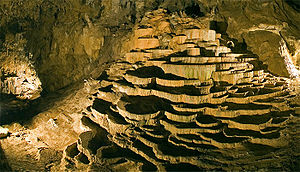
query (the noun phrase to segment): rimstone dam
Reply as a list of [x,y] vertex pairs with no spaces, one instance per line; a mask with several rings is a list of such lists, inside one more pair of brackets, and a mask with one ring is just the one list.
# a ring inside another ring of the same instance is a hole
[[[278,47],[275,51],[281,59],[277,67],[272,69],[272,59],[264,61],[255,48],[249,49],[248,44],[252,46],[265,46],[264,42],[260,44],[247,41],[247,35],[242,44],[222,30],[224,22],[213,22],[209,14],[200,17],[195,15],[199,9],[194,5],[182,11],[173,12],[169,9],[163,7],[145,12],[136,23],[128,26],[122,25],[124,30],[131,30],[130,34],[116,31],[114,27],[108,29],[102,28],[86,14],[81,18],[84,22],[82,37],[77,40],[81,48],[71,50],[75,54],[80,55],[81,51],[86,53],[90,58],[86,60],[65,55],[68,60],[60,59],[52,61],[55,56],[50,52],[49,63],[58,62],[62,64],[75,63],[70,68],[56,69],[44,76],[45,70],[37,67],[47,61],[34,62],[35,58],[34,54],[28,53],[28,46],[32,43],[24,33],[6,33],[1,52],[1,84],[0,171],[144,171],[300,171],[300,95],[300,74],[296,53],[291,52],[290,44],[283,36],[277,41]],[[88,77],[83,77],[82,81],[65,87],[69,81],[58,80],[52,83],[53,77],[67,69],[76,71],[73,73],[66,73],[65,77],[81,78],[85,72],[93,73]],[[270,33],[283,33],[274,26],[268,31],[254,39],[259,40]],[[101,54],[107,56],[117,56],[112,60],[96,61]],[[51,47],[71,46],[56,39],[57,43],[51,43]],[[86,65],[80,72],[75,70],[76,63]],[[279,73],[283,64],[287,75],[283,76]],[[262,27],[248,29],[259,33]],[[65,49],[58,50],[57,55],[69,50]],[[102,5],[112,10],[114,6]],[[60,87],[56,93],[51,90]],[[107,15],[104,7],[103,18]],[[168,7],[172,3],[163,2]],[[300,46],[293,49],[298,52]],[[100,63],[102,67],[94,67]],[[51,85],[47,87],[42,84]]]

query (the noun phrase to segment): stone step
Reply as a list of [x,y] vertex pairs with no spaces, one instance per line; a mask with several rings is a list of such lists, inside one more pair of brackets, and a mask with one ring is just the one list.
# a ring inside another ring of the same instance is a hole
[[253,61],[258,59],[254,57],[239,57],[235,59],[238,59],[239,62],[248,62]]
[[267,134],[263,134],[258,131],[248,130],[242,130],[234,128],[225,128],[223,131],[224,135],[227,137],[242,137],[242,138],[246,137],[250,139],[271,139],[269,140],[278,139],[280,136],[280,134],[278,130],[276,130],[272,132]]
[[[253,82],[251,81],[255,78],[250,77],[246,77],[252,75],[252,73],[246,72],[235,72],[231,70],[227,70],[225,71],[217,71],[213,72],[212,77],[213,80],[217,82],[227,82],[234,85],[237,84],[242,83],[246,83]],[[250,69],[251,71],[252,66],[247,66],[247,70]]]
[[[162,140],[156,140],[148,136],[144,135],[141,136],[137,138],[146,145],[150,147],[153,147],[153,152],[155,153],[156,157],[162,160],[164,160],[174,164],[178,162],[183,163],[188,163],[202,167],[204,166],[209,169],[214,167],[212,166],[214,165],[207,165],[207,163],[204,163],[210,160],[212,160],[210,156],[205,156],[200,159],[195,157],[200,154],[199,153],[198,151],[187,149],[185,147],[181,146],[177,146],[166,141]],[[203,163],[202,161],[203,158]]]
[[198,126],[201,127],[215,127],[219,125],[220,124],[219,120],[218,120],[215,118],[209,115],[207,115],[199,114],[196,119],[196,121],[195,121]]
[[192,64],[199,64],[214,63],[231,62],[238,62],[238,59],[230,57],[171,57],[170,60],[172,62],[178,62]]
[[253,65],[249,63],[245,62],[235,63],[226,62],[228,63],[216,63],[216,69],[219,70],[226,70],[233,69],[238,71],[239,70],[249,70],[253,69]]
[[175,110],[179,112],[192,112],[197,113],[201,112],[207,115],[213,116],[215,117],[234,118],[239,116],[248,115],[262,115],[274,111],[270,108],[267,108],[271,106],[254,105],[258,107],[261,106],[262,109],[251,108],[247,109],[236,109],[238,110],[231,109],[226,106],[222,105],[224,106],[215,107],[210,105],[210,107],[200,107],[198,108],[180,107],[176,105],[172,105],[174,109]]
[[152,28],[140,28],[135,30],[134,31],[134,35],[136,38],[143,37],[152,37],[154,34],[154,29]]
[[113,138],[112,136],[112,141],[121,147],[130,149],[130,150],[146,159],[146,160],[155,165],[158,169],[159,170],[165,171],[164,167],[162,165],[163,161],[158,160],[153,152],[152,148],[148,146],[147,146],[142,142],[138,140],[135,140],[134,142],[121,136],[114,136]]
[[157,38],[145,37],[140,37],[136,40],[135,45],[135,49],[147,49],[156,48],[160,46],[159,41]]
[[187,39],[198,39],[200,41],[215,41],[216,37],[216,32],[215,30],[201,29],[186,29],[185,31],[184,29],[183,35],[184,33],[187,37]]
[[200,48],[188,48],[187,50],[187,54],[190,56],[200,56],[201,52],[200,53]]
[[205,108],[205,109],[203,113],[209,115],[211,115],[215,117],[233,118],[240,116],[247,115],[262,115],[268,113],[272,111],[272,109],[264,109],[250,110],[252,111],[246,110],[223,110],[211,108]]
[[171,57],[170,60],[172,63],[170,64],[166,63],[162,63],[162,69],[164,65],[174,65],[187,68],[195,66],[197,66],[200,68],[210,68],[211,66],[215,66],[217,72],[218,71],[226,71],[231,70],[231,74],[233,71],[244,70],[249,70],[253,69],[253,65],[249,63],[245,62],[239,62],[238,59],[230,58],[232,59],[220,57]]
[[137,120],[131,119],[127,117],[123,118],[125,119],[125,121],[134,126],[150,125],[155,126],[157,125],[157,121],[159,121],[157,119],[141,120]]
[[162,128],[156,126],[150,125],[143,125],[139,127],[141,128],[140,129],[144,131],[156,131]]
[[108,111],[107,114],[101,113],[94,109],[92,109],[92,114],[88,116],[91,120],[98,124],[102,127],[106,129],[109,133],[113,135],[117,133],[121,133],[125,132],[130,125],[122,116],[117,113],[111,112],[113,111]]
[[124,57],[124,60],[130,63],[134,63],[142,61],[147,61],[147,60],[152,58],[152,53],[138,52],[128,52],[130,53],[126,53]]
[[124,77],[127,81],[135,85],[144,85],[155,84],[163,86],[172,87],[178,87],[191,86],[193,85],[198,86],[199,89],[204,89],[209,90],[210,86],[211,85],[203,85],[199,80],[195,79],[189,79],[181,77],[171,74],[165,74],[161,68],[157,67],[150,66],[148,67],[143,67],[138,69],[134,71],[127,71]]
[[155,79],[154,77],[150,78],[145,78],[137,76],[132,75],[127,73],[128,74],[126,74],[123,76],[125,80],[135,85],[146,85],[144,86],[151,84],[151,83],[155,83]]
[[[175,164],[179,162],[182,163],[187,163],[195,165],[202,168],[211,169],[215,167],[214,162],[208,164],[207,161],[212,161],[212,157],[208,156],[204,156],[201,158],[196,158],[199,153],[198,151],[187,149],[185,147],[181,146],[177,146],[168,142],[165,141],[160,144],[154,143],[152,142],[151,146],[153,146],[153,150],[155,154],[158,158],[163,160],[168,161],[173,164]],[[149,142],[144,139],[145,138],[140,137],[139,140],[145,140],[142,142]]]
[[190,64],[171,64],[165,63],[161,65],[161,67],[165,73],[169,73],[186,78],[191,79],[197,79],[201,81],[202,82],[209,81],[213,72],[216,71],[216,65],[210,64],[212,65],[208,65],[200,64],[202,65]]
[[223,90],[217,91],[210,91],[212,86],[213,85],[199,86],[189,86],[189,85],[181,87],[169,87],[157,85],[156,85],[152,88],[159,91],[162,91],[168,93],[180,95],[181,94],[185,94],[189,96],[201,96],[211,94],[212,97],[218,97],[218,96],[226,94],[226,91],[221,91]]
[[150,49],[145,51],[148,53],[151,53],[152,55],[153,56],[149,59],[163,58],[162,57],[168,56],[174,53],[174,51],[170,49]]
[[169,87],[178,87],[191,86],[195,86],[204,87],[208,89],[209,86],[199,86],[201,85],[201,81],[194,79],[179,80],[175,80],[160,78],[156,78],[155,83],[158,85]]
[[240,88],[254,87],[253,86],[254,84],[250,82],[251,83],[240,83],[235,85],[235,87]]
[[276,139],[272,139],[256,138],[251,138],[249,141],[250,143],[257,144],[265,145],[270,146],[276,148],[281,148],[287,146],[289,144],[286,137],[280,137]]
[[256,57],[253,57],[253,55],[249,54],[235,53],[229,52],[227,53],[220,53],[221,58],[222,57],[226,57],[230,58],[228,57],[235,58],[241,60],[241,62],[245,60],[246,61],[258,60],[257,59]]
[[197,46],[195,43],[191,42],[185,42],[185,43],[177,45],[176,48],[177,51],[182,52],[190,48],[193,48]]
[[235,85],[238,81],[240,79],[244,77],[244,73],[229,73],[226,71],[216,71],[212,73],[212,77],[214,81],[221,82],[225,82]]
[[194,107],[191,105],[190,107],[189,104],[172,104],[170,105],[174,108],[173,109],[179,112],[202,112],[206,109],[204,108],[208,108],[210,106],[217,108],[219,107],[217,105],[205,104],[201,104],[201,106],[199,107]]
[[243,145],[244,140],[245,141],[249,139],[246,137],[226,137],[223,132],[219,132],[221,133],[214,133],[216,134],[208,133],[201,133],[201,138],[210,142],[211,144],[212,145],[222,149],[227,148],[227,149],[236,148],[241,148],[245,147]]
[[262,104],[262,105],[254,103],[245,104],[233,103],[224,103],[224,102],[221,104],[208,104],[210,103],[195,105],[197,104],[171,104],[172,108],[177,111],[180,112],[203,112],[208,111],[206,112],[213,111],[217,111],[215,112],[223,111],[223,112],[227,111],[244,110],[249,111],[249,113],[254,110],[255,111],[256,110],[269,109],[273,107],[271,106]]
[[268,98],[270,99],[266,99],[254,101],[256,103],[254,104],[270,105],[280,110],[281,111],[285,111],[291,108],[289,105],[288,106],[286,100],[282,99]]
[[189,123],[179,123],[171,120],[165,119],[161,120],[160,119],[160,124],[164,126],[164,128],[173,134],[193,134],[197,135],[201,133],[218,133],[222,131],[222,130],[221,126],[211,127],[204,128],[200,128],[195,122]]
[[154,89],[147,89],[136,87],[134,89],[134,87],[118,83],[115,82],[113,85],[118,91],[126,94],[132,96],[155,96],[169,100],[173,102],[184,103],[198,104],[201,103],[221,103],[225,101],[226,97],[214,98],[213,97],[214,95],[212,94],[197,96],[182,94],[175,94],[162,91]]
[[145,97],[141,97],[137,96],[139,97],[129,97],[125,99],[126,98],[121,98],[117,104],[117,108],[119,112],[122,116],[132,120],[140,121],[153,119],[158,117],[159,116],[161,112],[160,111],[161,101],[157,97],[151,96]]
[[[206,155],[206,157],[215,155],[219,155],[215,157],[215,160],[219,161],[216,158],[221,159],[223,159],[223,158],[222,154],[221,154],[216,151],[217,147],[214,146],[208,141],[201,139],[201,137],[196,135],[180,134],[171,134],[168,138],[168,142],[176,146],[179,146],[184,147],[191,150],[196,150],[200,153],[205,153]],[[222,162],[224,162],[223,160]]]
[[119,105],[117,108],[119,112],[123,117],[131,120],[140,121],[145,120],[145,121],[158,117],[158,116],[160,113],[160,111],[154,113],[142,114],[137,114],[129,112],[120,108],[119,109]]
[[225,46],[208,46],[210,47],[205,47],[205,49],[210,51],[214,52],[214,55],[217,56],[218,56],[222,53],[230,53],[231,51],[231,49]]
[[[272,127],[279,129],[280,129],[281,126],[285,125],[288,121],[288,119],[286,119],[279,122],[281,123],[275,123],[277,124],[272,123],[273,119],[274,118],[269,118],[269,120],[265,122],[263,122],[259,124],[250,124],[246,121],[242,121],[243,123],[235,121],[233,120],[235,119],[229,120],[231,119],[221,119],[222,123],[228,124],[228,128],[238,129],[243,130],[249,130],[256,131],[262,133],[266,133],[266,131],[264,131],[264,129]],[[253,119],[255,119],[254,117]],[[266,119],[268,119],[267,117]]]
[[145,131],[146,134],[152,137],[156,138],[161,139],[165,138],[165,135],[163,134],[166,134],[161,131],[157,130],[158,131]]
[[185,35],[177,35],[173,37],[171,41],[171,42],[179,44],[182,44],[186,42],[187,36]]
[[277,91],[269,93],[257,95],[255,95],[247,97],[237,98],[239,97],[228,97],[226,100],[226,102],[238,103],[242,103],[245,104],[253,102],[260,99],[264,99],[273,97],[281,95],[285,93],[286,91],[287,90],[283,90],[281,91]]
[[177,112],[177,114],[173,112],[173,113],[166,111],[165,111],[164,115],[170,120],[177,122],[184,123],[188,123],[195,122],[196,118],[197,118],[198,114],[192,113],[184,113],[178,114]]
[[217,46],[220,46],[220,41],[221,40],[217,39],[214,41],[200,41],[196,39],[197,43],[198,46],[201,47]]
[[120,95],[119,95],[113,91],[112,87],[113,89],[113,86],[111,85],[107,85],[109,86],[103,87],[98,89],[97,94],[97,98],[100,99],[104,100],[108,102],[110,102],[114,104],[117,102],[120,97]]
[[[196,148],[202,147],[200,146],[203,145],[203,149],[205,149],[207,145],[208,149],[210,147],[212,147],[213,150],[213,146],[210,146],[210,142],[201,138],[199,135],[187,134],[172,134],[169,139],[169,143],[170,142],[175,145],[180,146],[184,146],[190,149],[196,150],[200,150]],[[206,150],[209,151],[209,149]]]

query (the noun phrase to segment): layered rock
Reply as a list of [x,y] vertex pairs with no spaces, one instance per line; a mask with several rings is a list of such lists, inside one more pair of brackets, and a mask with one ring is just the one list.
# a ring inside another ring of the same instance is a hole
[[[288,146],[290,137],[286,133],[286,127],[294,118],[298,114],[297,110],[287,102],[293,96],[288,88],[288,79],[274,76],[266,71],[260,69],[257,65],[257,58],[252,54],[237,54],[221,42],[222,37],[214,31],[204,27],[199,29],[200,24],[192,26],[192,19],[184,18],[176,26],[176,22],[166,24],[171,17],[163,9],[148,14],[141,24],[137,27],[133,50],[112,65],[101,75],[101,87],[95,96],[94,104],[86,109],[84,120],[91,120],[89,126],[97,126],[98,130],[108,133],[102,135],[96,149],[86,145],[93,144],[98,132],[83,133],[78,142],[71,145],[65,150],[67,159],[74,168],[79,168],[83,164],[107,164],[111,169],[118,170],[120,166],[127,166],[126,170],[133,170],[132,165],[136,165],[139,170],[156,170],[160,171],[183,170],[231,170],[282,169],[282,166],[277,166],[278,160],[273,155],[282,157],[281,162],[285,162],[289,159],[280,148]],[[162,33],[171,35],[168,46],[163,46],[160,40]],[[152,26],[162,22],[167,26],[172,25],[170,30],[160,30]],[[120,149],[118,155],[113,154],[115,149]],[[115,143],[118,147],[103,145],[104,143],[109,145]],[[104,153],[108,151],[114,155],[108,156]],[[131,152],[126,155],[121,154],[122,151]],[[159,13],[158,17],[152,13]],[[180,29],[176,27],[180,24]],[[132,155],[136,157],[130,159]],[[147,28],[141,27],[147,25]]]

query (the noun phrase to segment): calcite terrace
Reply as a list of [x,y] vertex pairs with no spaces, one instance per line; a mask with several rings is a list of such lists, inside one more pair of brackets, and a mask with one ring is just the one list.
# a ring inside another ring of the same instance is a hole
[[288,104],[288,99],[295,96],[289,91],[286,78],[276,77],[258,67],[255,55],[232,52],[221,34],[214,30],[210,30],[206,21],[200,22],[187,17],[178,17],[168,14],[163,9],[148,13],[134,31],[132,50],[121,59],[111,65],[99,78],[101,87],[93,97],[94,103],[84,112],[83,123],[93,130],[82,134],[78,142],[71,145],[65,150],[62,168],[78,168],[94,164],[109,165],[112,170],[156,170],[160,171],[179,170],[254,170],[258,168],[282,169],[277,163],[276,156],[282,156],[281,161],[287,161],[279,150],[289,144],[289,135],[285,134],[285,127],[299,111]]

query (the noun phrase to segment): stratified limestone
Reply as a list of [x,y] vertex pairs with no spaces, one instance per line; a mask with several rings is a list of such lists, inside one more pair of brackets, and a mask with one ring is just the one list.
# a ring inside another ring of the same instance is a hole
[[[125,55],[119,62],[115,62],[107,71],[107,76],[101,82],[101,86],[93,105],[87,115],[91,120],[98,124],[109,133],[109,140],[123,149],[141,157],[144,161],[125,161],[130,164],[147,163],[155,166],[154,170],[165,171],[180,166],[187,166],[192,169],[225,170],[253,170],[255,166],[248,160],[265,165],[276,161],[272,154],[281,148],[288,145],[287,136],[284,127],[297,115],[299,110],[289,105],[286,100],[291,96],[285,79],[279,78],[265,72],[256,65],[258,59],[252,54],[235,53],[221,41],[222,35],[206,28],[199,28],[200,25],[185,25],[189,19],[180,22],[179,28],[167,20],[168,16],[164,10],[157,10],[158,17],[149,12],[143,20],[143,26],[137,26],[134,32],[135,46],[133,50]],[[86,155],[90,160],[93,155],[81,148],[82,155],[77,152],[81,159]],[[98,148],[98,156],[108,148]],[[253,151],[259,151],[259,155],[254,155]],[[105,161],[117,161],[111,158]]]
[[167,64],[162,64],[161,68],[166,72],[164,73],[171,73],[175,75],[190,79],[198,79],[202,82],[208,81],[210,79],[213,72],[216,71],[216,65],[214,65],[206,64],[201,67],[202,66],[191,64],[171,64],[165,63]]
[[148,49],[155,48],[159,46],[159,40],[156,38],[141,37],[137,39],[135,44],[135,48],[140,49]]
[[150,37],[154,35],[154,29],[152,28],[140,28],[134,31],[134,36],[138,38],[141,37]]
[[130,52],[126,54],[125,57],[125,61],[130,62],[128,63],[133,63],[141,61],[147,61],[147,60],[152,58],[152,54],[151,53],[137,52]]
[[200,54],[200,48],[188,48],[187,50],[187,54],[190,56],[200,56],[201,52]]
[[199,39],[201,41],[215,41],[216,37],[216,32],[214,30],[198,29],[186,29],[183,34],[185,34],[186,35],[188,39]]
[[165,57],[163,56],[169,56],[169,55],[174,53],[174,51],[170,49],[150,49],[145,51],[152,55],[151,58],[152,59]]

